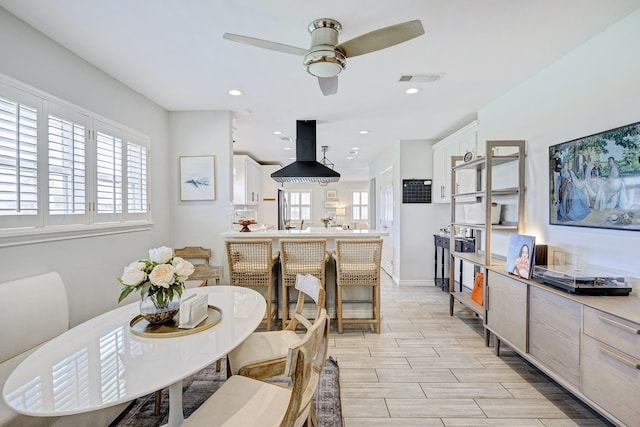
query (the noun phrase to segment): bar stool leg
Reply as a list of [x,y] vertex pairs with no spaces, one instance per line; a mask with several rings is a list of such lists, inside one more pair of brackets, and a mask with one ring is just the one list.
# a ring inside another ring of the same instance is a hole
[[342,287],[338,284],[337,288],[336,289],[336,297],[337,301],[336,308],[336,313],[338,321],[338,331],[339,333],[343,333],[343,315],[342,308],[343,310],[342,303]]
[[288,323],[289,309],[289,289],[286,285],[283,277],[283,296],[282,294],[283,303],[282,326],[283,331],[286,327]]
[[272,302],[272,287],[270,284],[267,288],[267,311],[266,316],[267,314],[266,325],[267,331],[271,331],[272,309],[273,311]]
[[374,295],[373,299],[374,303],[374,317],[376,320],[376,331],[379,335],[381,331],[381,291],[379,283],[378,285],[374,286],[373,293]]

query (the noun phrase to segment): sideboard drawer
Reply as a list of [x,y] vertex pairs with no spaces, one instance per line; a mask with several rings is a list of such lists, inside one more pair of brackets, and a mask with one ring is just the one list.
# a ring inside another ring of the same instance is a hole
[[589,398],[601,406],[628,426],[637,426],[640,419],[640,406],[637,401],[640,394],[640,361],[588,336],[583,336],[582,367],[582,392]]
[[612,315],[589,307],[584,307],[584,333],[636,359],[640,359],[640,325],[625,320]]

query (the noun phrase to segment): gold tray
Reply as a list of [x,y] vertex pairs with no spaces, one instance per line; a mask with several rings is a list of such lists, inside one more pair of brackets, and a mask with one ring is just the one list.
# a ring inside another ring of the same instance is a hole
[[130,322],[130,330],[135,335],[144,337],[161,338],[166,338],[175,337],[193,334],[210,328],[219,323],[222,319],[222,309],[208,304],[208,317],[201,322],[195,327],[191,329],[180,329],[178,326],[179,322],[175,318],[169,322],[161,324],[152,325],[140,315],[135,316]]

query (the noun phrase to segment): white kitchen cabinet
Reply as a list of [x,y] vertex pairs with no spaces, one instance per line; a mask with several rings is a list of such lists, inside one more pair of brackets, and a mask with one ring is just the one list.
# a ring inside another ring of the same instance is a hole
[[259,204],[261,188],[261,174],[260,165],[250,157],[246,155],[233,155],[233,205],[249,205],[254,206]]
[[472,172],[459,174],[459,178],[456,182],[456,188],[451,189],[451,156],[463,156],[468,152],[475,154],[477,150],[477,132],[478,122],[474,121],[435,144],[433,146],[433,174],[432,201],[435,203],[449,203],[451,192],[464,193],[474,191],[476,185],[475,176]]

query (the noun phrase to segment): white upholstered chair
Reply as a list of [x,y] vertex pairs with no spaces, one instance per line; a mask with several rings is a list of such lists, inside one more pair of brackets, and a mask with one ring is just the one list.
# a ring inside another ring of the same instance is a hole
[[228,354],[227,361],[228,375],[238,374],[257,379],[262,379],[284,374],[285,364],[289,347],[301,341],[302,335],[295,332],[299,325],[303,325],[308,331],[311,327],[312,323],[302,314],[305,300],[305,296],[311,297],[318,307],[315,322],[325,307],[325,292],[318,279],[313,276],[303,276],[299,275],[296,284],[296,288],[299,293],[295,312],[285,329],[277,331],[261,332],[254,332],[240,345]]
[[305,423],[317,426],[313,400],[313,396],[319,382],[320,374],[327,358],[329,328],[329,320],[325,309],[321,309],[319,317],[300,341],[290,347],[288,351],[285,372],[291,379],[293,387],[286,387],[238,375],[232,376],[183,423],[184,427],[193,426],[198,427],[203,426],[286,427],[299,426]]

